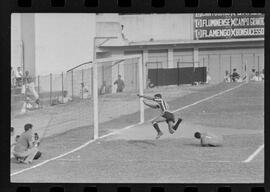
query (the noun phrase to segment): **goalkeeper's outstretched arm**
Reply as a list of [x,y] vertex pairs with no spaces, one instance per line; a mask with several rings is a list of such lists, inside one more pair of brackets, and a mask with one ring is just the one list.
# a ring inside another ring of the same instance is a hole
[[154,109],[158,108],[158,105],[155,105],[147,103],[144,101],[143,102],[144,104],[152,108],[156,108]]

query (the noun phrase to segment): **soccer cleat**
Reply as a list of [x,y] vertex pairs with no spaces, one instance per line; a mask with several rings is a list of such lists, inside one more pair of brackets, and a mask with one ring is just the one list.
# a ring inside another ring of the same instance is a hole
[[178,120],[174,126],[173,127],[174,130],[176,131],[179,125],[182,121],[181,117],[180,119],[179,117]]
[[175,130],[171,128],[169,128],[169,133],[172,134],[176,131]]
[[159,139],[163,134],[161,131],[157,134],[156,139]]
[[36,99],[35,103],[39,105],[40,103],[39,99]]

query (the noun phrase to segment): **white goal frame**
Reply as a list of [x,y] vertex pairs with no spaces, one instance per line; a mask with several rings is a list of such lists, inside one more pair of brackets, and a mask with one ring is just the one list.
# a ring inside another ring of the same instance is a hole
[[[144,90],[143,81],[143,70],[142,55],[130,55],[126,56],[112,57],[108,58],[96,59],[93,61],[93,105],[94,125],[94,140],[98,139],[99,137],[99,121],[98,104],[99,100],[98,99],[98,63],[107,62],[119,62],[129,59],[136,59],[138,60],[138,64],[139,82],[139,94],[142,95],[143,95],[143,88]],[[143,98],[139,98],[141,99],[138,99],[140,108],[140,123],[143,123],[144,121],[144,109]]]

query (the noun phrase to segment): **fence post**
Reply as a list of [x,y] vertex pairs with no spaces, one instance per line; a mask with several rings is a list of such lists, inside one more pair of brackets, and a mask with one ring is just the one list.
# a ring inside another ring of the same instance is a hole
[[145,80],[144,80],[146,83],[146,87],[145,88],[149,87],[148,86],[147,84],[148,78],[150,81],[148,67],[148,63],[146,62],[142,64],[145,64],[143,65],[144,69],[144,74]]
[[256,60],[256,56],[254,52],[253,54],[253,65],[252,69],[254,69],[255,71],[256,65],[255,67]]
[[118,62],[117,66],[118,64],[118,76],[120,73],[120,64]]
[[[143,66],[142,57],[140,57],[138,61],[138,65],[137,70],[138,68],[139,82],[139,94],[142,95],[143,95],[143,89],[144,91],[143,85],[144,87],[143,80]],[[143,98],[140,98],[140,123],[143,123],[144,121],[144,109]]]
[[38,74],[38,95],[40,95],[40,76]]
[[105,79],[104,76],[105,76],[105,72],[104,65],[102,65],[102,84]]
[[205,57],[203,57],[203,68],[205,65]]
[[83,74],[83,69],[81,70],[82,72],[82,81],[81,85],[82,95],[82,99],[85,99],[83,97],[84,91],[84,87]]
[[90,68],[90,74],[91,86],[90,84],[91,88],[91,95],[93,98],[93,91],[94,87],[93,80],[93,68],[94,67]]
[[259,61],[259,55],[258,57],[258,74],[260,70]]
[[231,56],[230,57],[230,75],[232,75],[232,69]]
[[208,53],[208,57],[207,70],[206,71],[208,72],[210,68],[210,55]]
[[[138,68],[136,66],[136,62],[134,63],[135,69],[135,81],[136,85],[135,86],[137,90],[139,86],[138,87],[139,83],[138,78]],[[139,58],[137,61],[140,62]],[[141,61],[142,63],[142,59],[141,57]],[[143,86],[144,88],[144,84],[143,82]],[[143,74],[142,77],[143,79]],[[143,66],[143,62],[142,65]],[[142,68],[143,71],[143,67]],[[144,83],[144,80],[143,81]]]
[[244,68],[243,61],[243,53],[241,53],[241,74],[243,75]]
[[221,54],[219,54],[219,74],[220,78],[219,81],[222,82],[223,80],[223,74],[221,74],[221,70],[222,72],[221,68],[222,64],[221,66]]
[[178,81],[178,86],[180,86],[180,67],[179,69],[180,60],[178,59],[177,63],[177,67]]
[[71,87],[72,97],[72,101],[73,99],[73,69],[71,72]]
[[157,60],[156,59],[157,68],[156,72],[157,71],[156,77],[157,79],[156,83],[157,81],[157,87],[159,87],[159,83],[158,74],[159,68],[158,64],[159,64]]
[[52,103],[52,73],[50,73],[50,106]]
[[63,101],[64,97],[63,99],[64,95],[63,97],[64,88],[63,75],[63,71],[62,73],[62,103],[64,103],[64,99]]

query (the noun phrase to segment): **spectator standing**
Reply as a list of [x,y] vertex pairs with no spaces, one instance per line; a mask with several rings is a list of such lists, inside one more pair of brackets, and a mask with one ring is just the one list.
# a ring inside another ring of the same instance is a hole
[[23,78],[23,84],[22,93],[25,94],[26,94],[26,91],[29,90],[31,94],[35,97],[35,100],[36,104],[40,105],[38,104],[40,104],[39,100],[39,96],[35,89],[35,84],[33,79],[34,78],[30,76],[29,71],[25,71],[25,74]]
[[21,87],[22,85],[23,72],[21,68],[22,67],[17,67],[17,70],[15,72],[16,86]]
[[11,88],[15,87],[15,79],[16,81],[15,77],[15,73],[12,67],[11,68]]
[[208,71],[207,70],[206,82],[204,83],[208,84],[211,80],[211,76],[210,76]]
[[224,81],[227,83],[231,82],[230,76],[228,70],[225,71]]
[[256,75],[255,69],[252,69],[250,76],[250,80],[253,80]]
[[84,82],[82,82],[81,85],[80,96],[81,94],[82,99],[86,99],[90,97],[90,95],[89,90],[87,84],[86,86]]
[[103,95],[106,93],[106,89],[107,85],[106,86],[106,81],[103,81],[103,82],[100,89],[100,93],[98,94]]
[[10,151],[11,159],[13,156],[13,152],[12,154],[14,147],[15,144],[14,139],[14,133],[15,135],[14,131],[14,127],[11,127],[10,143],[10,147],[11,147]]
[[117,90],[115,91],[119,92],[123,92],[123,91],[125,87],[124,81],[121,79],[121,75],[118,75],[118,79],[114,82],[114,85],[117,84]]
[[121,32],[122,38],[123,40],[127,40],[126,36],[125,35],[125,30],[124,25],[121,25]]
[[264,80],[264,69],[262,69],[262,72],[260,74],[260,79],[263,80]]
[[39,152],[38,148],[34,146],[33,136],[32,131],[33,125],[29,123],[27,124],[25,124],[24,128],[25,132],[22,133],[19,138],[15,146],[14,151],[13,153],[16,159],[20,162],[28,164],[31,163],[34,159],[38,159],[41,155],[41,152]]

